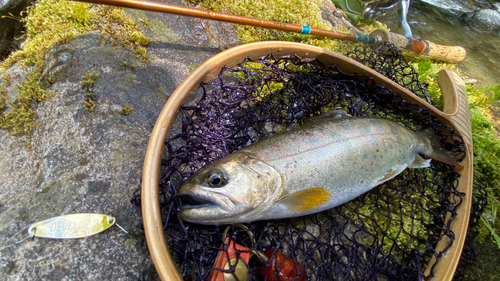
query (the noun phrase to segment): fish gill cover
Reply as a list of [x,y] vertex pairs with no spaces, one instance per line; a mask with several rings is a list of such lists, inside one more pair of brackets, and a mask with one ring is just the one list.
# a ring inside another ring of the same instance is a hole
[[[271,54],[256,61],[247,59],[233,68],[224,67],[218,77],[202,85],[194,99],[181,109],[177,122],[180,128],[177,134],[171,133],[165,144],[166,155],[162,162],[164,170],[160,180],[160,201],[164,228],[170,250],[185,280],[206,280],[212,271],[234,272],[234,268],[218,269],[213,267],[217,255],[221,249],[225,226],[210,226],[191,224],[179,218],[182,202],[177,193],[180,183],[205,165],[259,140],[263,136],[280,132],[298,125],[330,109],[343,109],[353,116],[371,116],[390,119],[415,130],[434,128],[444,148],[454,153],[459,160],[465,157],[465,143],[451,128],[439,121],[425,109],[405,101],[383,85],[379,85],[366,75],[346,75],[339,66],[324,66],[321,61],[291,56],[276,58]],[[407,169],[395,178],[345,204],[324,212],[303,217],[270,221],[260,221],[246,224],[253,238],[244,230],[234,227],[230,227],[229,236],[237,243],[262,252],[272,249],[280,252],[294,261],[305,271],[308,280],[406,280],[429,279],[433,273],[426,277],[424,272],[432,257],[442,255],[434,250],[437,243],[444,236],[449,236],[452,245],[454,235],[448,228],[464,195],[457,191],[456,187],[460,176],[452,166],[433,160],[429,169]],[[347,55],[374,69],[407,88],[432,104],[431,98],[419,81],[416,72],[393,46],[387,44],[374,51],[368,47],[359,47]],[[468,241],[472,241],[477,232],[477,223],[486,203],[485,186],[475,182],[474,197]],[[262,280],[265,275],[270,280],[280,280],[277,274],[282,264],[262,264],[257,261],[248,263],[249,280]],[[131,200],[136,207],[140,205],[139,189]],[[474,251],[468,242],[466,255],[470,261]],[[242,250],[237,250],[237,255],[244,254]],[[452,214],[447,221],[446,214]]]

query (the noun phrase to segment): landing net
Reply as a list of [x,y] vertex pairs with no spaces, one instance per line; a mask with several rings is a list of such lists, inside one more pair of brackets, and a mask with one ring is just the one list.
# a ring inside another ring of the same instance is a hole
[[[369,116],[391,119],[413,130],[433,129],[444,147],[460,160],[465,157],[465,145],[461,137],[423,108],[405,101],[383,85],[376,84],[371,77],[364,75],[347,75],[341,71],[341,66],[326,66],[318,59],[304,59],[294,55],[278,58],[271,54],[256,61],[247,58],[234,68],[224,67],[218,76],[207,83],[203,83],[195,98],[182,108],[176,125],[165,144],[165,156],[162,161],[163,171],[160,182],[161,205],[164,228],[170,250],[185,280],[206,280],[212,271],[235,272],[233,267],[222,269],[213,267],[217,255],[221,249],[224,238],[222,234],[227,226],[203,226],[182,221],[178,215],[183,203],[176,193],[181,182],[202,167],[252,143],[267,135],[281,132],[292,127],[300,125],[323,112],[333,109],[343,109],[353,116]],[[450,238],[449,248],[455,239],[449,228],[464,195],[456,190],[460,176],[452,166],[431,160],[431,167],[423,169],[406,169],[402,174],[354,200],[325,212],[298,218],[247,223],[248,231],[235,227],[229,229],[228,234],[236,243],[261,252],[271,249],[281,252],[300,266],[308,280],[411,280],[428,279],[434,274],[433,269],[428,277],[423,273],[434,255],[438,263],[442,253],[434,251],[437,242],[445,236]],[[420,83],[416,72],[392,45],[384,45],[376,51],[365,47],[358,47],[348,56],[374,69],[407,88],[432,104],[429,94]],[[253,260],[244,266],[249,270],[248,280],[278,280],[279,264],[269,265]],[[478,192],[471,219],[477,221],[485,203],[485,194]],[[132,201],[137,207],[140,203],[140,195],[136,192]],[[302,280],[300,271],[295,280]]]

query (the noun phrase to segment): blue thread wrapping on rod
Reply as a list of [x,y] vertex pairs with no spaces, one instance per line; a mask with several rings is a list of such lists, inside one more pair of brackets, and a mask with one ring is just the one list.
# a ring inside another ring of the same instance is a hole
[[363,36],[362,36],[358,34],[356,34],[356,38],[355,42],[358,42],[362,40]]
[[310,34],[311,28],[308,26],[302,26],[302,29],[301,34]]

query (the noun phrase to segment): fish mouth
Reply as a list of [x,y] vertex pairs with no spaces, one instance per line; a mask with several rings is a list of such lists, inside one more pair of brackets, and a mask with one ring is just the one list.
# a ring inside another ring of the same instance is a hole
[[181,195],[181,201],[183,202],[182,209],[182,210],[187,209],[195,209],[204,208],[211,209],[221,207],[208,198],[198,195]]
[[184,190],[180,189],[179,192],[180,197],[183,204],[182,206],[182,210],[196,209],[200,210],[215,209],[219,209],[228,212],[232,212],[237,209],[236,205],[225,195],[211,192],[203,192],[203,190]]

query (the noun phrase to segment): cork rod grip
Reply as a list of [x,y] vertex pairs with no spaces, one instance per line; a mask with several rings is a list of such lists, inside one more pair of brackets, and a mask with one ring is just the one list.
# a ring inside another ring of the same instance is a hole
[[408,38],[403,35],[389,32],[388,31],[379,29],[370,33],[370,37],[380,36],[382,41],[387,41],[395,45],[399,50],[406,50],[430,59],[454,63],[458,63],[464,59],[466,55],[466,50],[460,46],[449,46],[441,45],[428,41],[420,40],[416,40]]
[[441,45],[428,41],[416,40],[410,39],[412,42],[412,46],[421,46],[419,51],[420,53],[416,52],[416,53],[435,60],[440,60],[454,63],[458,63],[464,59],[466,55],[466,51],[463,47],[459,46],[449,46]]

